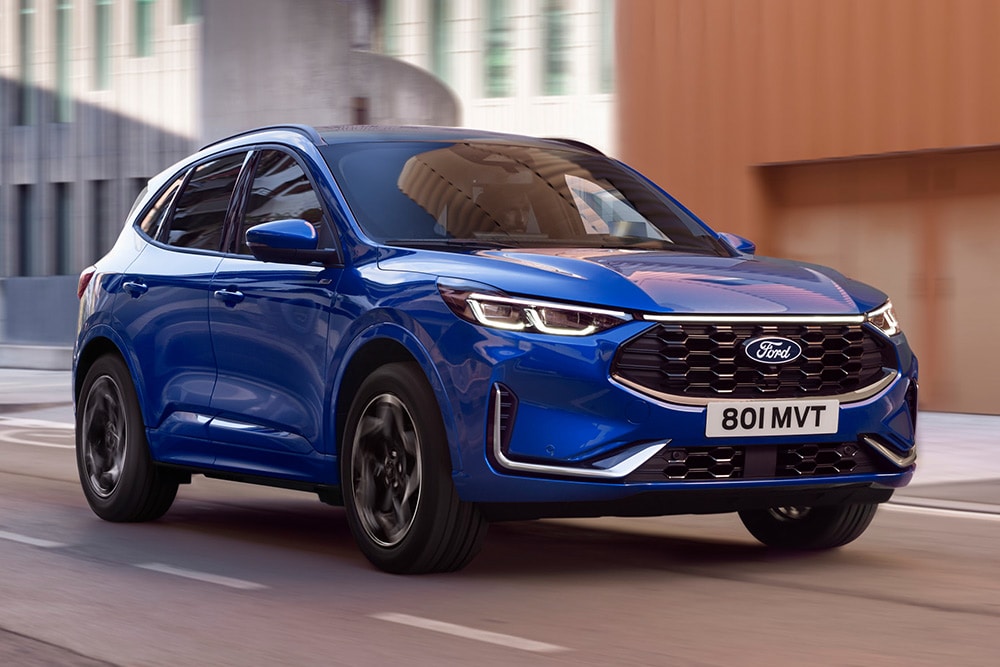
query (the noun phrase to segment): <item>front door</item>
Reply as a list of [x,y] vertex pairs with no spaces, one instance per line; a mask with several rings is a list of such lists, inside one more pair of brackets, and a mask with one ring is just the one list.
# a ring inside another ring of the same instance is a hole
[[215,275],[209,307],[211,332],[219,376],[211,400],[215,416],[209,426],[212,439],[220,444],[216,466],[234,471],[250,469],[287,477],[307,479],[330,477],[334,472],[325,457],[324,422],[326,407],[329,320],[341,269],[266,262],[255,259],[242,241],[246,228],[268,221],[293,218],[304,219],[315,225],[323,248],[332,245],[330,228],[320,200],[301,166],[291,154],[276,150],[265,150],[259,155],[235,249],[237,254],[224,258]]

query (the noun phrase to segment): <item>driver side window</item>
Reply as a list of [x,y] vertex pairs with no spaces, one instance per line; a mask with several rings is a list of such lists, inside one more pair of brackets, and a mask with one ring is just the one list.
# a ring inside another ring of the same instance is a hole
[[288,219],[302,219],[312,224],[316,229],[320,248],[332,247],[332,237],[318,196],[304,171],[291,155],[277,150],[264,150],[258,159],[247,205],[243,216],[237,251],[239,255],[253,255],[245,242],[246,229],[265,222]]

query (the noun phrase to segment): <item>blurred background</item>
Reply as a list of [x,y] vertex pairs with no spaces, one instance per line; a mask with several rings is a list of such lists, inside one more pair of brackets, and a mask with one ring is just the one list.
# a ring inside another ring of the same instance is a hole
[[137,193],[149,177],[211,140],[265,123],[458,125],[581,140],[638,167],[718,230],[738,233],[757,241],[759,252],[829,265],[890,293],[921,364],[922,407],[940,411],[998,414],[999,357],[987,353],[989,332],[1000,328],[1000,285],[994,265],[1000,253],[1000,80],[992,69],[1000,59],[1000,1],[981,0],[0,0],[0,367],[68,369],[76,317],[76,275],[110,248]]

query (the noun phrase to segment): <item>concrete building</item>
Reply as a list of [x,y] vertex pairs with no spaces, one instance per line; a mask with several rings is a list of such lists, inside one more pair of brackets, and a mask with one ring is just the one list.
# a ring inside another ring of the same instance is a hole
[[618,4],[618,78],[620,154],[666,187],[716,228],[756,239],[763,253],[824,263],[888,291],[897,305],[904,329],[921,361],[921,406],[937,410],[1000,414],[1000,358],[988,346],[1000,323],[1000,293],[996,265],[1000,250],[1000,127],[1000,81],[993,68],[1000,59],[1000,4],[993,0],[930,1],[870,0],[863,2],[776,0],[632,0]]
[[253,126],[276,122],[300,122],[321,125],[358,122],[373,123],[457,124],[459,116],[458,102],[450,91],[426,71],[370,51],[373,27],[378,24],[379,0],[25,0],[0,0],[0,365],[67,367],[76,319],[75,285],[77,273],[109,249],[135,196],[148,178],[207,141]]
[[379,45],[382,52],[429,71],[448,84],[463,104],[463,124],[470,127],[518,133],[570,138],[583,141],[612,154],[616,152],[614,81],[614,0],[383,0]]

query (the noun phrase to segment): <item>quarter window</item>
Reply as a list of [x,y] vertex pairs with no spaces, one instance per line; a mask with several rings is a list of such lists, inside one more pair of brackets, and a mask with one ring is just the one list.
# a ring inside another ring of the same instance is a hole
[[[157,199],[153,206],[149,208],[139,223],[140,230],[151,238],[157,238],[159,229],[163,220],[168,212],[169,206],[184,179],[185,172],[167,187]],[[138,206],[139,202],[143,195],[141,192],[134,206]]]
[[[198,166],[177,198],[173,215],[166,234],[166,242],[173,246],[215,251],[220,251],[226,214],[239,173],[245,158],[244,152],[225,156]],[[162,230],[159,238],[164,239]]]
[[332,247],[332,236],[327,225],[320,200],[303,169],[291,155],[275,150],[263,151],[257,164],[240,234],[238,254],[252,255],[245,241],[245,233],[248,228],[266,222],[289,219],[301,219],[313,224],[317,231],[320,248]]

